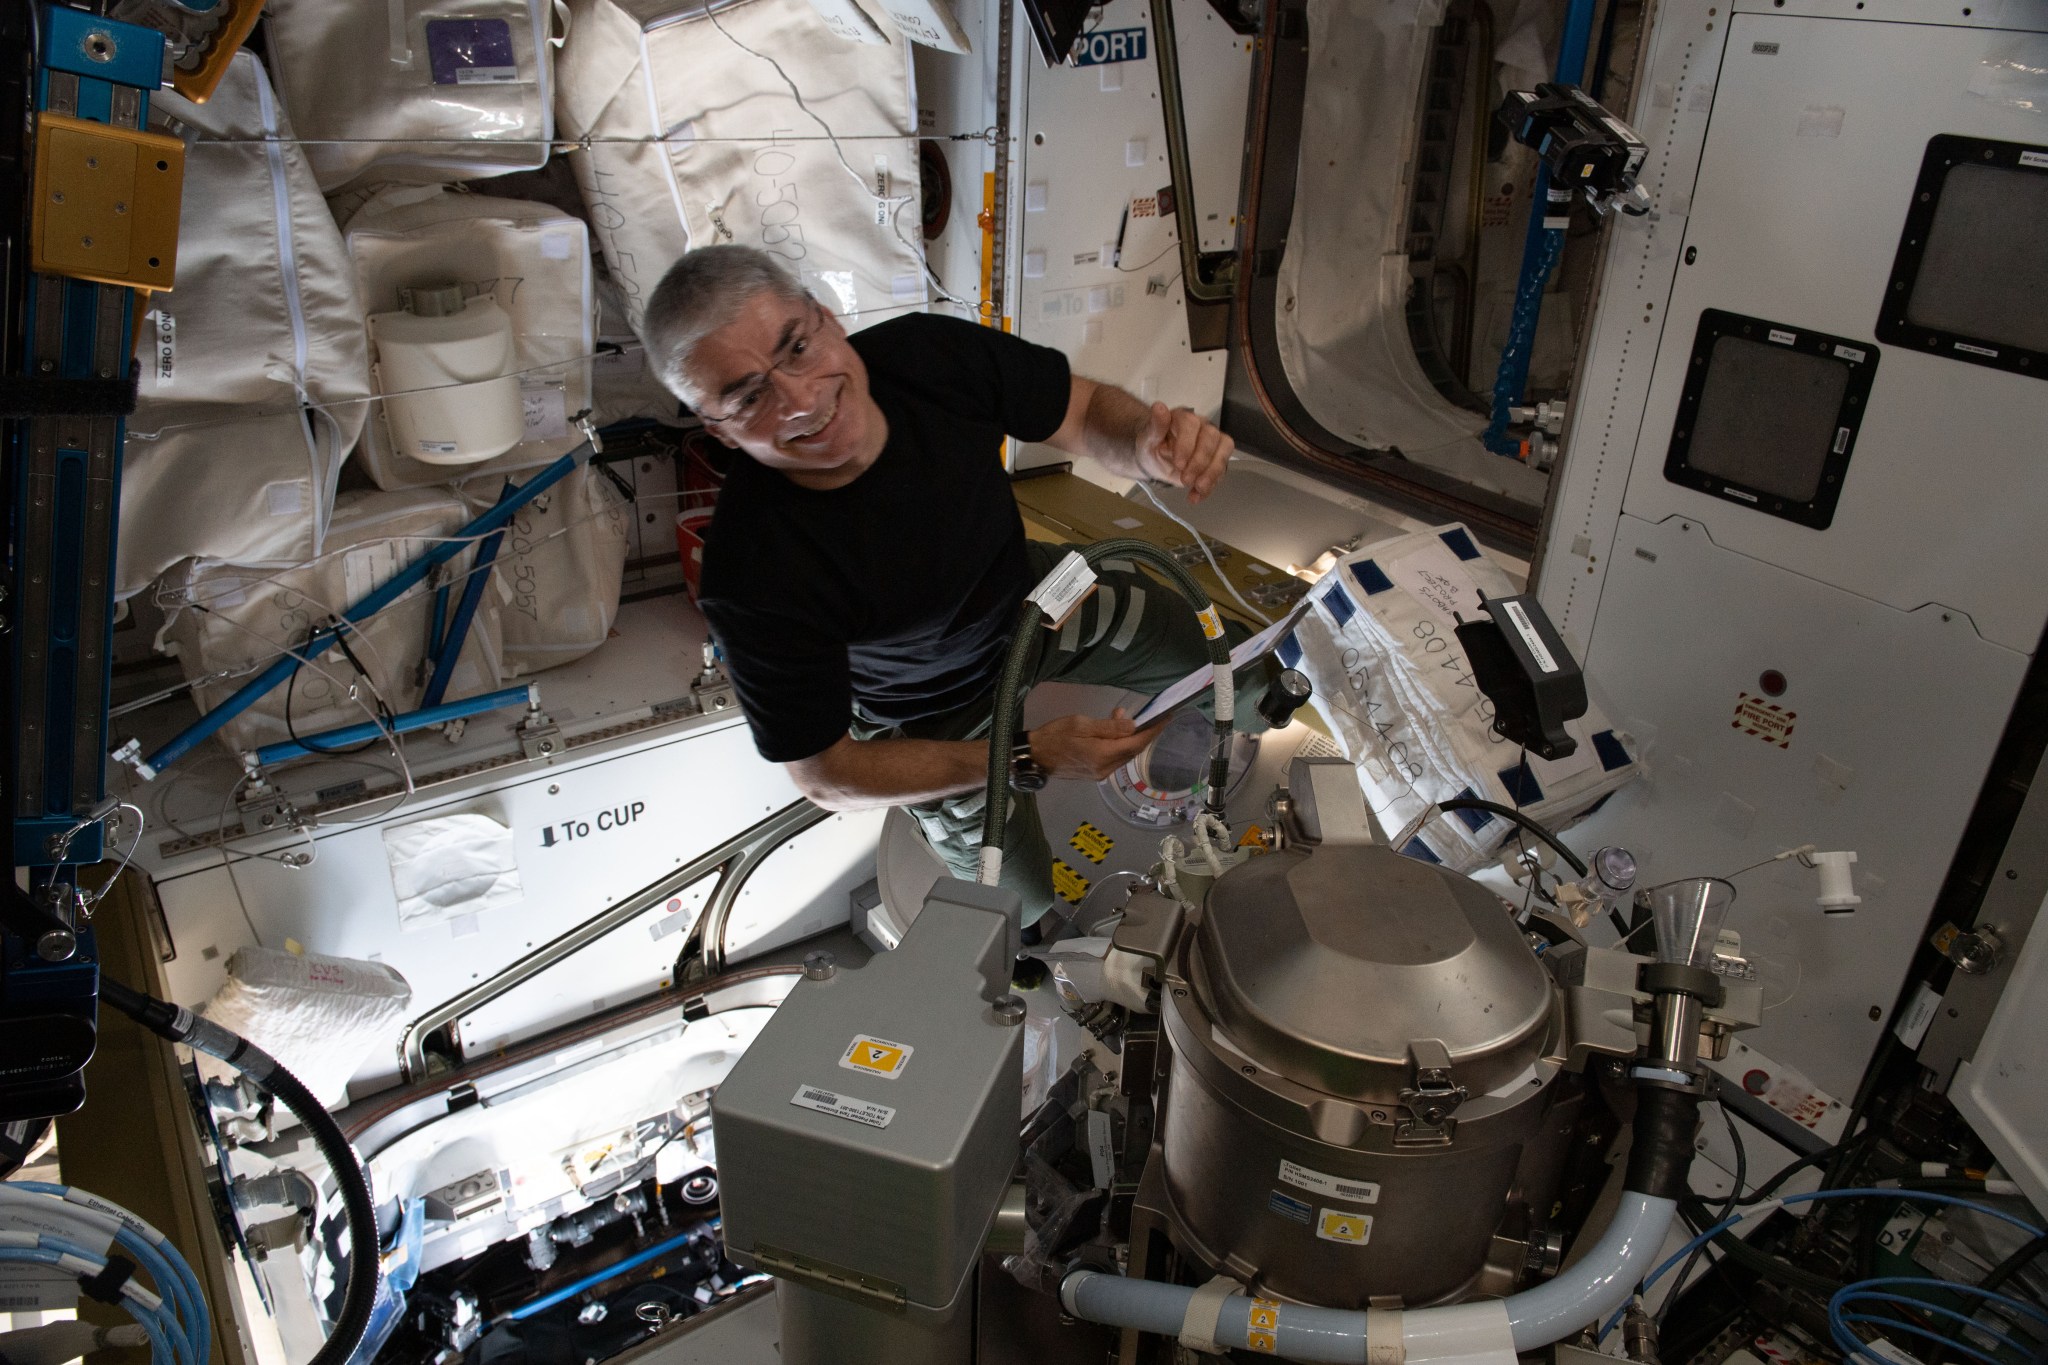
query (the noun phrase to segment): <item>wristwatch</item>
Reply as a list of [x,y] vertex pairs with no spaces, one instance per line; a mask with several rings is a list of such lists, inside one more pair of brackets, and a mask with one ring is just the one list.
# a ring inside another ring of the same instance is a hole
[[1033,757],[1028,732],[1019,731],[1013,740],[1010,762],[1009,784],[1013,791],[1030,793],[1043,790],[1051,774]]

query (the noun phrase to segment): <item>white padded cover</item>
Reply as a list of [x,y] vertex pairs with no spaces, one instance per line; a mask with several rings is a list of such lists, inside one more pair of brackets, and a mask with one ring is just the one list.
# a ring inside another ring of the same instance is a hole
[[[257,946],[238,947],[227,962],[227,981],[200,1012],[207,1018],[258,1045],[284,1065],[325,1107],[338,1108],[347,1102],[346,1083],[373,1048],[393,1046],[413,994],[402,974],[382,963],[295,953]],[[207,1080],[229,1080],[234,1074],[230,1067],[202,1055],[197,1062]]]
[[[614,0],[576,0],[570,34],[558,64],[558,117],[564,139],[592,139],[571,158],[607,268],[621,284],[629,323],[639,329],[645,301],[668,267],[689,247],[733,240],[781,256],[850,328],[925,304],[925,280],[916,242],[921,231],[910,44],[865,45],[833,35],[807,0],[748,0],[705,18],[700,7],[635,5],[636,12],[661,11],[644,22]],[[800,108],[774,67],[738,46],[773,56],[802,94],[804,103],[838,136],[851,176],[817,122]]]
[[153,295],[137,341],[142,383],[136,412],[126,426],[116,592],[125,598],[182,559],[280,565],[306,559],[319,551],[339,469],[365,422],[368,373],[360,309],[338,231],[254,55],[237,53],[213,98],[196,106],[167,89],[153,97],[152,112],[173,119],[188,144],[175,291]]
[[[1485,557],[1464,527],[1455,524],[1382,540],[1348,555],[1317,582],[1317,601],[1277,652],[1283,663],[1307,673],[1314,690],[1312,703],[1356,769],[1369,806],[1391,839],[1433,803],[1464,795],[1518,807],[1553,828],[1562,827],[1637,775],[1632,741],[1609,725],[1596,706],[1565,727],[1578,742],[1575,755],[1552,763],[1526,754],[1527,775],[1520,774],[1523,751],[1492,732],[1493,706],[1480,694],[1455,632],[1456,621],[1485,618],[1478,599],[1512,596],[1519,590],[1503,570]],[[1420,830],[1421,852],[1459,871],[1471,871],[1488,862],[1514,830],[1508,821],[1482,813],[1441,815]]]
[[535,169],[545,163],[553,133],[551,28],[556,12],[548,0],[269,0],[265,15],[278,84],[323,189],[331,191],[367,174],[374,180],[444,181]]
[[[200,706],[211,708],[234,692],[252,667],[268,664],[286,647],[299,648],[316,625],[344,610],[472,518],[450,489],[346,492],[337,498],[325,555],[303,566],[275,571],[193,566],[167,574],[161,592],[168,618],[161,638],[175,649],[187,678],[235,675],[201,683],[193,691]],[[430,590],[422,583],[349,635],[351,647],[394,713],[416,708],[421,698]],[[292,729],[302,736],[370,720],[375,701],[339,648],[316,658],[318,669],[302,667],[290,689]],[[454,671],[446,699],[454,700],[501,686],[499,598],[486,591]],[[237,753],[289,738],[283,717],[288,688],[282,684],[220,730],[221,741]],[[466,550],[447,565],[451,617],[472,552]]]
[[[494,562],[491,581],[500,606],[505,676],[519,678],[581,657],[604,643],[617,612],[630,535],[632,509],[605,477],[590,465],[583,465],[514,516]],[[486,477],[467,481],[457,489],[473,514],[480,514],[496,502],[505,481]]]
[[[400,289],[454,282],[471,295],[489,295],[511,316],[514,326],[514,361],[527,407],[527,439],[492,460],[458,469],[419,462],[395,451],[381,402],[374,405],[357,455],[367,473],[382,488],[416,487],[547,464],[583,442],[573,417],[591,407],[591,357],[595,344],[596,313],[587,230],[582,220],[543,204],[465,193],[446,187],[401,186],[383,189],[348,220],[344,237],[365,316],[401,309]],[[376,355],[371,353],[372,383],[376,384]]]

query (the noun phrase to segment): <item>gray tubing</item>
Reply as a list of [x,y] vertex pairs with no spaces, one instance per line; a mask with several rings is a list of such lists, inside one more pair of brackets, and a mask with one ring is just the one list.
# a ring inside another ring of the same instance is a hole
[[[1615,1217],[1587,1256],[1552,1280],[1502,1301],[1517,1352],[1527,1352],[1549,1344],[1608,1314],[1626,1300],[1649,1267],[1670,1226],[1677,1205],[1671,1200],[1625,1191]],[[1059,1297],[1069,1313],[1085,1320],[1177,1338],[1180,1334],[1193,1288],[1077,1270],[1063,1280]],[[1360,1363],[1367,1360],[1366,1313],[1289,1305],[1278,1314],[1276,1355],[1298,1361]],[[1220,1344],[1245,1349],[1251,1300],[1240,1293],[1224,1301],[1215,1338]],[[1451,1314],[1469,1315],[1479,1304],[1409,1311],[1399,1313],[1404,1341],[1417,1335],[1434,1335],[1433,1320]]]

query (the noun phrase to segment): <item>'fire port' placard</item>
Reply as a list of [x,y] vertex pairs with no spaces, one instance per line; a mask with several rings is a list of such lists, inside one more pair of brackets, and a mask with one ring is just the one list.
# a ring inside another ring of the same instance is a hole
[[1789,742],[1795,727],[1797,713],[1746,692],[1739,692],[1731,727],[1783,749],[1789,749]]

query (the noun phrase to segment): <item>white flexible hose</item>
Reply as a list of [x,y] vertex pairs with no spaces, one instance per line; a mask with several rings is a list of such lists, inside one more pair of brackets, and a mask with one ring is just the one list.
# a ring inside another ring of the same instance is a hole
[[[1398,1312],[1361,1312],[1269,1303],[1236,1293],[1222,1302],[1214,1340],[1233,1349],[1250,1349],[1253,1331],[1265,1337],[1256,1348],[1291,1360],[1359,1365],[1400,1365],[1410,1357],[1435,1359],[1492,1348],[1526,1352],[1547,1345],[1606,1315],[1627,1299],[1661,1245],[1677,1209],[1673,1200],[1626,1191],[1614,1218],[1587,1256],[1550,1281],[1506,1299]],[[1078,1270],[1065,1278],[1059,1293],[1063,1308],[1080,1319],[1173,1337],[1181,1333],[1193,1288]]]

